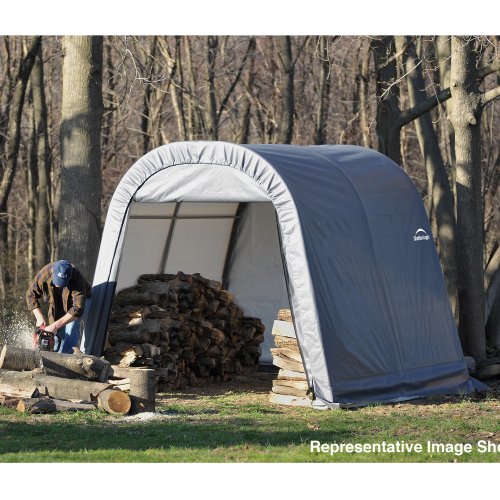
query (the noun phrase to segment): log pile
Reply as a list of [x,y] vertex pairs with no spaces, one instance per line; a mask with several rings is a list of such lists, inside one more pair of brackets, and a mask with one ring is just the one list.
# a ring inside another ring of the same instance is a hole
[[235,374],[246,374],[256,370],[261,352],[260,344],[264,339],[264,326],[258,318],[244,316],[241,309],[234,303],[234,295],[223,289],[220,282],[207,279],[198,274],[188,275],[181,272],[176,274],[144,275],[139,277],[137,285],[120,291],[116,294],[111,311],[107,341],[103,356],[114,365],[121,367],[147,367],[155,370],[158,388],[162,390],[181,389],[189,385],[193,386],[228,380]]
[[278,313],[277,319],[274,323],[272,332],[276,347],[271,349],[273,356],[273,364],[280,368],[277,377],[273,382],[273,386],[269,396],[269,401],[275,403],[296,406],[310,406],[309,389],[308,383],[292,320],[290,309],[281,309]]
[[[63,354],[5,345],[0,351],[0,405],[16,409],[21,412],[36,413],[50,413],[62,411],[84,411],[99,408],[108,413],[123,415],[130,411],[134,402],[134,393],[140,393],[143,401],[147,403],[147,410],[136,404],[134,412],[147,411],[154,411],[154,391],[144,381],[145,376],[134,378],[138,380],[135,385],[125,379],[124,375],[130,375],[130,371],[126,373],[114,373],[113,367],[103,359],[81,353],[78,349],[74,348],[74,354]],[[143,385],[148,389],[143,391]]]

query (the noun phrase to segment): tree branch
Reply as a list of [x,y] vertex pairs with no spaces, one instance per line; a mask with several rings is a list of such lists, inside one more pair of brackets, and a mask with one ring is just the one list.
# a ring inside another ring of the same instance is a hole
[[451,92],[450,88],[446,88],[435,95],[429,97],[411,108],[401,112],[397,121],[395,122],[394,127],[401,128],[417,118],[431,110],[439,104],[451,98]]
[[379,70],[384,68],[386,67],[392,62],[396,60],[402,56],[416,39],[417,38],[416,36],[412,36],[407,40],[405,44],[401,49],[401,50],[396,53],[393,53],[384,63],[379,66],[378,67]]
[[251,52],[255,47],[255,37],[250,37],[248,44],[247,49],[240,65],[238,69],[237,73],[219,108],[217,115],[217,120],[219,121],[223,112],[226,108],[230,97],[234,90],[240,79],[247,60]]
[[484,278],[485,290],[487,291],[495,275],[500,269],[500,245],[498,245],[492,255],[485,269],[484,274]]
[[[394,128],[401,128],[417,118],[423,114],[428,112],[441,103],[451,98],[451,92],[450,88],[446,88],[435,95],[429,97],[417,105],[407,110],[402,111],[398,119],[394,124]],[[478,71],[478,79],[482,80],[483,79],[490,74],[500,71],[500,61],[499,61],[482,68]],[[492,100],[498,97],[500,92],[499,87],[483,94],[483,106]]]
[[490,74],[494,73],[495,72],[500,71],[500,59],[487,66],[485,66],[478,71],[478,79],[481,80],[483,79]]
[[490,102],[499,97],[500,97],[500,85],[495,88],[490,90],[483,93],[481,97],[481,104],[483,107],[487,105]]

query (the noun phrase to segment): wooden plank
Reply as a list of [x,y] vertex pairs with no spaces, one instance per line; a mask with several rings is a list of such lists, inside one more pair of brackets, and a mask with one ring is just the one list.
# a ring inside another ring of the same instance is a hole
[[274,335],[274,342],[276,347],[282,347],[289,348],[293,350],[299,351],[299,347],[297,339],[276,335],[275,337]]
[[286,395],[278,394],[270,391],[269,398],[269,402],[284,405],[304,407],[311,407],[311,400],[307,397],[299,397],[290,395]]
[[272,335],[285,337],[292,338],[296,338],[296,335],[293,323],[279,320],[275,320],[273,324]]
[[302,357],[299,351],[296,351],[292,349],[286,348],[271,348],[270,350],[273,355],[273,356],[286,357],[298,362],[303,363]]
[[305,370],[303,364],[292,359],[278,356],[273,356],[273,364],[276,366],[285,370],[290,370],[292,371],[305,373]]
[[[289,387],[299,391],[307,391],[309,388],[307,381],[301,380],[287,380],[280,379],[276,380],[273,380],[273,387],[276,386],[280,386]],[[274,392],[278,392],[280,391],[276,391]]]
[[279,394],[286,395],[291,395],[299,397],[306,397],[307,395],[307,390],[298,390],[292,387],[286,386],[277,385],[273,385],[272,390],[272,392]]
[[284,369],[280,369],[278,373],[277,379],[282,380],[307,380],[306,374],[303,372],[293,371]]

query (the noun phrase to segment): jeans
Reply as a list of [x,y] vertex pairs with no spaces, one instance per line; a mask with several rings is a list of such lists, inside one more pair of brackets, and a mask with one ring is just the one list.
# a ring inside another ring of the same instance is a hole
[[79,318],[72,322],[68,324],[61,330],[59,334],[62,338],[61,344],[59,347],[58,352],[72,354],[73,352],[73,347],[78,346],[80,342],[81,320],[86,321],[90,308],[91,302],[91,298],[87,298],[85,301],[84,314]]

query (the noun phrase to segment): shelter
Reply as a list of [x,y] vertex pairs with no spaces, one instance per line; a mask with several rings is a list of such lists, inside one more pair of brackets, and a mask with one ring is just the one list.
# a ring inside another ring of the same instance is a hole
[[[162,146],[146,154],[131,167],[117,187],[109,207],[93,283],[93,299],[83,341],[85,352],[100,355],[105,341],[108,318],[115,291],[134,284],[140,274],[184,271],[223,281],[245,314],[261,317],[269,333],[278,309],[290,306],[308,380],[318,404],[330,406],[401,400],[433,394],[473,392],[474,383],[468,374],[424,205],[413,183],[400,167],[383,155],[363,147],[350,146],[237,145],[221,142],[182,142]],[[270,361],[268,336],[261,360]]]

